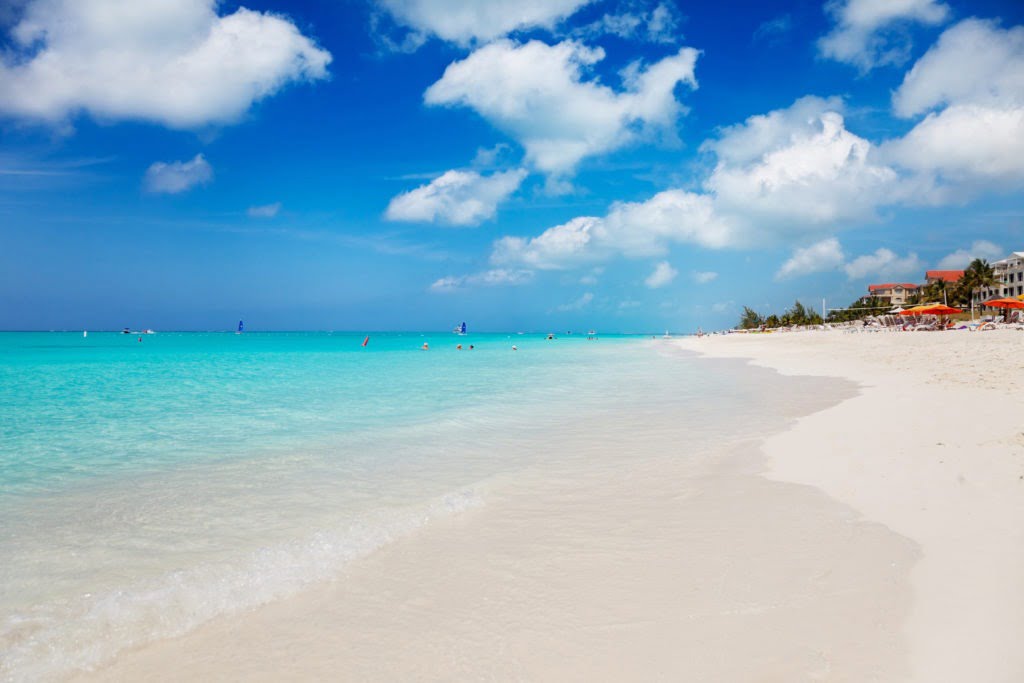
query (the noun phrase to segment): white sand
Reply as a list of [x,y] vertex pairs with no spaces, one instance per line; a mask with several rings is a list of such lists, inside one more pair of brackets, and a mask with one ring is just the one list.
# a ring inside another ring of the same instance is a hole
[[798,333],[717,337],[687,340],[686,347],[719,357],[746,357],[787,374],[838,375],[863,383],[861,396],[800,420],[795,428],[766,441],[770,479],[812,485],[887,527],[918,542],[924,555],[912,570],[913,608],[904,630],[910,646],[911,679],[923,681],[1024,681],[1024,494],[1024,333],[1013,331],[958,333]]
[[807,380],[772,381],[764,369],[750,368],[749,381],[765,390],[766,411],[778,413],[777,429],[788,426],[783,416],[806,414],[815,403],[824,408],[764,442],[742,442],[695,457],[678,457],[685,436],[668,428],[645,436],[630,467],[603,465],[602,452],[623,447],[622,441],[578,438],[574,458],[489,484],[484,507],[434,524],[354,564],[340,580],[241,616],[219,619],[182,638],[127,653],[92,678],[107,680],[466,680],[1007,681],[1024,679],[1019,642],[1024,641],[1024,455],[1019,378],[1024,335],[862,334],[825,333],[713,338],[681,342],[708,354],[745,357],[785,372],[849,377],[865,385],[862,394],[840,403],[849,390]]

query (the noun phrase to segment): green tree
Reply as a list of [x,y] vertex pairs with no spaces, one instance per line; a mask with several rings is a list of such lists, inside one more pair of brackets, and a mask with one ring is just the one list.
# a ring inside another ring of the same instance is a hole
[[994,269],[986,260],[978,258],[973,260],[965,270],[963,275],[957,283],[954,294],[954,300],[961,305],[969,305],[971,300],[974,289],[982,287],[992,287],[998,284]]
[[744,306],[739,325],[740,329],[756,329],[761,327],[764,323],[763,317],[751,308]]

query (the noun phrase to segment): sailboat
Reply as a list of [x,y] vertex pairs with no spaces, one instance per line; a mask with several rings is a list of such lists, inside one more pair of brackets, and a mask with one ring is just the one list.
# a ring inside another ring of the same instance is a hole
[[243,333],[244,329],[243,321],[239,320],[238,326],[235,334],[239,334],[239,335]]
[[462,322],[461,325],[457,326],[453,329],[453,333],[463,336],[465,336],[467,332],[467,327],[465,322]]

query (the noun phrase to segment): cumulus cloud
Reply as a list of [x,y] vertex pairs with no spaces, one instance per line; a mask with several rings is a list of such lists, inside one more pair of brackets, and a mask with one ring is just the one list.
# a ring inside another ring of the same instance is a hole
[[678,271],[672,267],[668,261],[663,261],[656,264],[654,271],[646,278],[644,282],[647,287],[653,289],[664,287],[674,281],[678,274]]
[[897,115],[908,117],[923,113],[943,105],[973,104],[983,106],[1024,105],[1024,27],[1019,26],[1009,29],[1001,29],[996,22],[976,19],[967,19],[946,30],[935,44],[910,70],[893,96],[893,107]]
[[829,238],[806,247],[796,249],[791,256],[780,268],[775,275],[775,279],[782,279],[835,269],[843,263],[845,256],[837,238]]
[[681,189],[667,189],[642,202],[614,202],[604,217],[581,217],[547,230],[535,238],[506,237],[496,243],[492,258],[497,264],[520,263],[536,268],[568,268],[620,254],[632,258],[664,254],[671,244],[692,244],[709,248],[748,247],[832,231],[840,224],[876,220],[876,209],[913,197],[911,189],[893,168],[877,161],[873,144],[845,129],[841,100],[806,97],[796,101],[791,107],[748,118],[745,122],[723,129],[717,138],[704,143],[700,149],[718,158],[700,193]]
[[149,121],[180,129],[235,122],[257,101],[269,96],[291,82],[324,79],[332,56],[302,34],[294,24],[281,16],[240,8],[230,15],[218,16],[216,0],[135,0],[126,3],[113,0],[31,0],[10,34],[10,49],[0,57],[0,113],[58,124],[80,111],[105,120],[127,119]]
[[155,162],[147,169],[144,179],[144,186],[147,191],[154,193],[177,194],[185,191],[195,186],[210,182],[213,177],[213,170],[202,154],[198,154],[189,161],[165,162]]
[[491,257],[492,262],[499,264],[520,264],[543,270],[553,270],[569,268],[599,258],[598,250],[604,241],[604,229],[602,219],[595,217],[577,217],[564,224],[553,227],[533,238],[506,236],[495,242]]
[[478,42],[487,42],[518,30],[541,28],[549,29],[594,0],[504,0],[500,2],[482,2],[478,0],[379,0],[379,4],[399,23],[412,29],[414,33],[424,36],[431,35],[463,46]]
[[957,270],[966,268],[974,259],[984,259],[988,261],[1000,260],[1006,256],[1006,251],[1001,247],[989,241],[981,240],[972,243],[971,247],[964,249],[959,249],[949,254],[939,261],[936,268],[947,270]]
[[718,139],[704,143],[702,149],[716,153],[718,162],[704,186],[715,197],[717,211],[743,216],[751,223],[751,230],[771,230],[782,233],[803,231],[809,226],[830,225],[839,221],[872,219],[877,206],[891,201],[898,188],[896,171],[873,160],[872,143],[846,130],[841,100],[803,97],[788,108],[748,118],[744,123],[724,129]]
[[385,213],[385,218],[392,221],[435,222],[458,226],[472,226],[494,217],[498,206],[517,190],[527,173],[523,168],[484,176],[474,171],[450,170],[427,184],[394,197],[390,202]]
[[911,45],[906,26],[911,23],[934,25],[943,23],[950,14],[948,6],[937,0],[832,0],[826,4],[826,9],[835,23],[835,27],[818,41],[819,52],[822,56],[853,65],[866,72],[877,66],[888,64],[903,64],[909,57]]
[[706,284],[711,282],[718,277],[718,273],[711,271],[695,271],[691,273],[691,277],[696,284]]
[[585,292],[577,299],[567,303],[558,306],[557,309],[564,312],[567,311],[581,310],[590,304],[595,296],[590,292]]
[[249,207],[247,211],[248,216],[252,218],[271,218],[276,217],[282,207],[281,201],[270,204]]
[[570,174],[583,158],[613,150],[655,133],[673,136],[675,123],[686,110],[675,98],[675,87],[681,83],[696,89],[694,70],[698,52],[691,48],[682,48],[677,53],[645,67],[636,62],[623,73],[623,89],[619,92],[594,80],[583,80],[584,70],[604,58],[604,51],[569,40],[551,46],[536,40],[523,44],[503,39],[476,50],[466,58],[448,65],[442,78],[428,88],[423,97],[427,105],[468,106],[523,146],[527,162],[542,172],[556,176]]
[[944,193],[955,199],[974,192],[1019,185],[1024,179],[1024,26],[1003,29],[993,22],[969,18],[945,31],[935,45],[914,65],[893,97],[893,108],[899,116],[910,117],[929,112],[907,135],[883,145],[883,151],[889,161],[913,172],[934,178],[938,186],[934,193],[942,201]]
[[842,267],[850,280],[872,277],[888,278],[914,274],[923,270],[923,264],[915,253],[911,253],[902,258],[889,249],[881,248],[872,253],[860,256]]
[[533,277],[533,271],[518,269],[493,269],[478,273],[459,276],[447,276],[439,279],[431,284],[430,290],[436,292],[449,292],[469,287],[483,286],[520,285],[528,283]]
[[615,202],[604,217],[580,217],[549,229],[534,238],[504,237],[495,242],[491,261],[500,264],[517,263],[540,269],[565,269],[604,259],[618,252],[636,258],[663,254],[671,243],[690,243],[713,247],[727,246],[731,239],[731,227],[714,213],[711,201],[707,196],[677,190],[666,190],[643,202]]

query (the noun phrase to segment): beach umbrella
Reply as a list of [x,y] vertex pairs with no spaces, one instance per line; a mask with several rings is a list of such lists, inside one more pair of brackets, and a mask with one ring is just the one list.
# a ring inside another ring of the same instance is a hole
[[1000,308],[1009,310],[1012,309],[1024,309],[1024,302],[1015,298],[997,298],[982,302],[982,305],[989,307]]
[[990,307],[1010,309],[1024,309],[1024,302],[1016,298],[997,298],[982,302],[982,305]]
[[900,315],[923,315],[927,314],[938,315],[946,315],[960,313],[960,309],[947,306],[943,304],[926,304],[901,311]]

